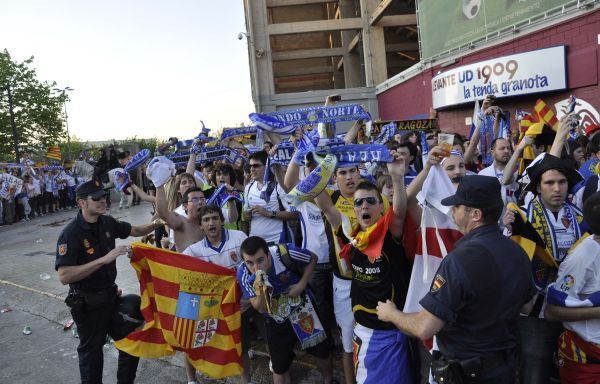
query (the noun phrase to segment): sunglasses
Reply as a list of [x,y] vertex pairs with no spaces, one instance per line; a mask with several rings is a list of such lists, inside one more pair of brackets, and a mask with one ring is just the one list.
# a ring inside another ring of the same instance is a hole
[[192,197],[192,198],[188,200],[188,202],[197,203],[201,201],[206,201],[206,198],[204,197]]
[[252,168],[259,168],[264,165],[260,163],[255,163],[253,164],[249,164],[249,167]]
[[359,198],[354,200],[354,207],[361,207],[365,201],[370,205],[375,205],[379,203],[378,198],[374,197],[370,196],[372,197]]
[[105,195],[101,195],[103,196],[99,196],[95,197],[89,196],[93,201],[97,202],[101,201],[105,199]]
[[427,135],[426,140],[432,140],[436,138],[435,136],[428,136]]

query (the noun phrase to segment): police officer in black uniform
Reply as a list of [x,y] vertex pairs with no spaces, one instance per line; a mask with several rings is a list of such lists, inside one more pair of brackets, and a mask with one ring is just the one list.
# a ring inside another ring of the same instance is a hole
[[[143,322],[139,309],[139,296],[131,295],[119,297],[115,283],[117,273],[116,258],[121,255],[129,253],[126,245],[115,246],[115,238],[125,239],[130,236],[143,236],[154,230],[159,223],[153,223],[140,226],[132,226],[128,223],[119,221],[106,214],[106,192],[99,181],[91,180],[81,185],[76,191],[76,197],[80,212],[62,231],[57,242],[55,269],[62,284],[69,284],[70,288],[66,303],[71,309],[71,313],[78,330],[80,341],[78,348],[81,383],[102,383],[103,359],[103,346],[108,335],[117,340],[124,337]],[[134,383],[139,358],[119,351],[117,383]]]
[[424,309],[419,313],[405,314],[389,302],[378,304],[378,315],[381,320],[393,322],[399,329],[424,340],[436,335],[439,351],[433,356],[432,373],[437,383],[514,383],[516,369],[517,321],[520,311],[526,309],[535,292],[535,288],[530,273],[530,263],[526,254],[516,243],[502,235],[497,224],[503,208],[500,191],[500,184],[495,177],[474,175],[465,177],[459,184],[456,194],[442,200],[442,204],[453,207],[452,213],[455,223],[465,236],[457,242],[456,248],[444,258],[434,278],[429,293],[419,302]]

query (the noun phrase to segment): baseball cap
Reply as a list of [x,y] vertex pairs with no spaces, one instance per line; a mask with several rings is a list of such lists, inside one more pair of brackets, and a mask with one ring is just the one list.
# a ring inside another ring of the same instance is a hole
[[103,188],[102,183],[98,180],[91,180],[84,183],[77,188],[76,193],[77,198],[87,198],[88,196],[94,198],[100,197],[106,195],[107,193]]
[[501,186],[497,178],[488,176],[478,175],[470,175],[464,177],[459,184],[455,194],[441,200],[441,204],[445,206],[450,206],[463,205],[474,208],[489,208],[503,205],[501,194]]

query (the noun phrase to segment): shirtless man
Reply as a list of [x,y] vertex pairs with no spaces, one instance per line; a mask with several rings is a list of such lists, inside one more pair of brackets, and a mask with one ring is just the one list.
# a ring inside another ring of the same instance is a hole
[[183,201],[182,205],[186,213],[186,217],[180,215],[174,212],[168,210],[165,190],[164,186],[158,186],[156,192],[156,208],[159,218],[163,219],[169,227],[173,230],[175,247],[177,252],[181,252],[191,245],[197,242],[203,238],[204,234],[200,226],[200,222],[198,212],[206,203],[206,199],[203,192],[200,188],[194,187],[187,189],[183,196]]

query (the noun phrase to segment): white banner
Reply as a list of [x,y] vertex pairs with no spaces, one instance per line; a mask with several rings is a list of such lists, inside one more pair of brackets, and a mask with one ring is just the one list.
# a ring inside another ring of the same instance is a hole
[[433,108],[437,108],[481,100],[488,94],[493,94],[498,98],[502,97],[544,92],[566,88],[566,63],[564,45],[507,56],[467,65],[449,70],[436,76],[432,80],[432,88]]

